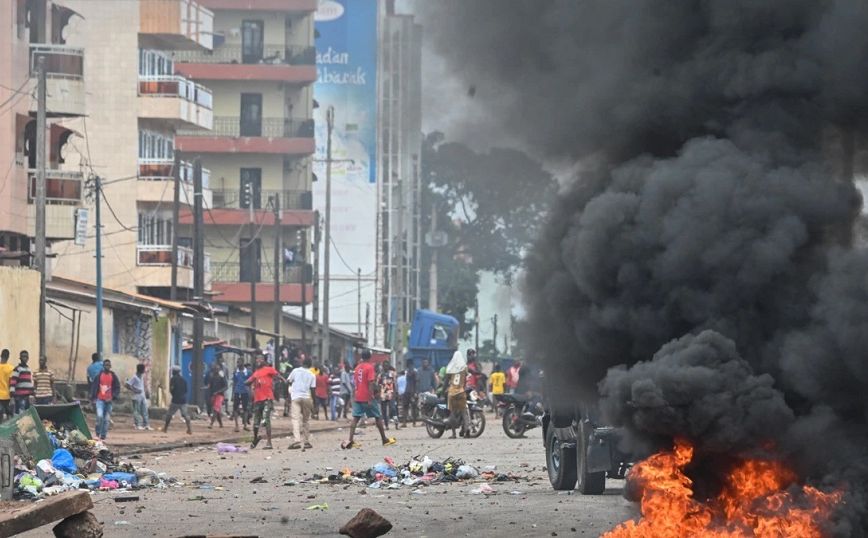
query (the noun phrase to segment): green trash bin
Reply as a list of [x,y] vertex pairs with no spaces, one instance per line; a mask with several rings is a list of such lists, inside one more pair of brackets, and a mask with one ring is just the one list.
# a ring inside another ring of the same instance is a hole
[[40,416],[35,407],[31,405],[31,408],[0,425],[0,439],[7,439],[12,441],[16,453],[26,460],[30,460],[34,463],[42,459],[50,459],[53,453],[53,447],[43,426]]
[[74,426],[77,429],[88,439],[92,438],[85,416],[78,402],[70,403],[47,405],[38,405],[32,406],[37,410],[39,417],[43,420],[50,420],[58,427],[67,424]]

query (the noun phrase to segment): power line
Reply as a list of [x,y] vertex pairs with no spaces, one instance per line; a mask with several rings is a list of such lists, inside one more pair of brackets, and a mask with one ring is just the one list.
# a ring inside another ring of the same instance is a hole
[[3,87],[12,91],[13,95],[8,98],[0,104],[0,110],[7,104],[11,102],[16,96],[21,95],[17,98],[20,98],[25,95],[29,95],[30,97],[34,97],[32,92],[21,92],[25,85],[32,81],[28,77],[21,85],[18,89],[14,89],[4,86]]

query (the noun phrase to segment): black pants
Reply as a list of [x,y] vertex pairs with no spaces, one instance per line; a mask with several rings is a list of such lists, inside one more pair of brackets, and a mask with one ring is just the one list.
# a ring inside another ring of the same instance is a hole
[[0,400],[0,422],[10,419],[14,416],[15,410],[11,399],[6,399],[4,400]]
[[404,425],[405,425],[409,418],[414,425],[418,419],[418,414],[417,395],[414,393],[406,393],[401,396],[401,413]]
[[248,425],[251,419],[250,398],[250,394],[233,394],[233,412],[232,417],[234,418],[240,416],[245,426]]

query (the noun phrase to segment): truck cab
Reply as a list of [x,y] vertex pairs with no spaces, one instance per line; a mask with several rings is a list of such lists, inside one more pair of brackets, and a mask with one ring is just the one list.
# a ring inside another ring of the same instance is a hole
[[423,359],[428,359],[435,370],[447,365],[458,348],[458,339],[460,324],[457,319],[451,316],[419,308],[415,313],[409,336],[407,358],[412,360],[417,367]]

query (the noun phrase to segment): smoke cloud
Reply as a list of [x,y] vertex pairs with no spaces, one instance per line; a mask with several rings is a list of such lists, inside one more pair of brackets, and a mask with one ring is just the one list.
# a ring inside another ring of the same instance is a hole
[[555,404],[597,397],[608,418],[627,429],[629,448],[642,453],[676,436],[690,437],[706,454],[743,452],[774,444],[811,482],[845,486],[850,497],[833,532],[841,536],[868,534],[865,506],[868,459],[868,252],[853,245],[853,229],[863,200],[852,182],[856,150],[868,127],[868,4],[861,0],[548,0],[480,0],[423,3],[431,47],[477,90],[476,101],[502,122],[501,130],[521,134],[525,144],[548,155],[582,162],[582,172],[562,195],[526,261],[525,303]]

